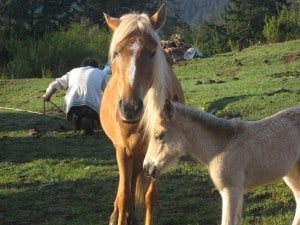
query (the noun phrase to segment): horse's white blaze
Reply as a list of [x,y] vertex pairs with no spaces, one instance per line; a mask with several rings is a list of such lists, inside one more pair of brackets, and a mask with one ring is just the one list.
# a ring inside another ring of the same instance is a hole
[[140,43],[137,39],[130,48],[130,49],[132,52],[130,63],[129,76],[129,82],[131,86],[133,86],[135,78],[136,72],[136,56],[137,52],[140,47]]

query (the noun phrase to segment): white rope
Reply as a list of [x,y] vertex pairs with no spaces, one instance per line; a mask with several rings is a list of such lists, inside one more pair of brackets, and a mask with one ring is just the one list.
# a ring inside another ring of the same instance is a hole
[[46,116],[51,117],[62,119],[66,120],[65,119],[67,118],[63,117],[52,115],[42,113],[28,110],[15,108],[8,107],[4,107],[0,106],[0,109],[9,110],[17,111],[21,112],[25,112],[35,114],[42,115]]

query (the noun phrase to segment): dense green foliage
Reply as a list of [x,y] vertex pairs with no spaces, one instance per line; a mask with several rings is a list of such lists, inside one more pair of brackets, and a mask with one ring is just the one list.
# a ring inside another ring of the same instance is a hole
[[78,1],[70,0],[59,1],[55,0],[23,0],[21,5],[19,0],[0,0],[0,30],[6,38],[16,38],[33,37],[34,39],[38,39],[43,36],[44,33],[49,32],[58,31],[62,28],[67,29],[73,23],[78,23],[82,21],[82,19],[88,20],[93,24],[103,25],[104,19],[101,13],[106,12],[111,13],[116,16],[119,16],[132,10],[143,11],[154,11],[157,7],[157,1],[127,0],[110,1],[106,0],[99,1],[95,0],[82,0]]
[[230,5],[225,10],[223,17],[223,24],[226,30],[226,35],[229,41],[231,49],[242,49],[249,46],[250,44],[259,42],[263,40],[262,32],[264,25],[264,19],[270,16],[277,15],[279,10],[284,6],[288,6],[289,5],[286,0],[230,0]]
[[0,0],[0,77],[13,78],[38,77],[45,76],[57,76],[61,75],[74,66],[78,66],[80,61],[85,57],[95,57],[101,66],[107,62],[107,55],[109,43],[109,33],[104,21],[103,12],[109,13],[115,16],[119,16],[132,10],[141,11],[145,11],[153,13],[157,8],[157,1],[126,0],[112,1],[80,0],[82,1],[66,0],[62,1],[52,0],[22,0],[22,4],[17,0]]
[[[0,224],[11,225],[17,224],[28,225],[36,224],[43,225],[107,225],[113,206],[113,202],[117,191],[118,173],[113,145],[101,130],[97,130],[94,136],[75,134],[70,130],[64,120],[37,114],[0,108]],[[300,105],[300,40],[287,42],[250,47],[239,52],[232,52],[203,59],[196,59],[188,62],[186,66],[173,66],[184,90],[187,104],[212,112],[221,117],[239,117],[243,119],[254,120],[263,118],[285,108]],[[155,224],[160,225],[178,224],[187,225],[213,225],[220,224],[221,212],[221,200],[210,179],[205,166],[198,164],[191,156],[186,156],[164,174],[160,180],[158,205],[155,211]],[[290,225],[295,211],[295,203],[291,192],[281,180],[273,184],[260,188],[246,194],[243,213],[243,225]],[[0,107],[10,107],[43,113],[43,105],[40,97],[52,79],[18,79],[0,80]],[[52,98],[53,102],[60,106],[63,104],[64,92],[58,92]],[[59,113],[53,105],[46,103],[46,114],[56,115]]]
[[110,33],[105,29],[100,29],[96,26],[89,27],[83,24],[74,24],[66,31],[61,31],[48,33],[44,33],[43,37],[37,40],[30,38],[22,40],[16,39],[10,39],[5,42],[8,53],[12,59],[0,65],[1,71],[4,77],[11,78],[42,77],[57,77],[62,75],[73,67],[79,66],[82,59],[88,56],[96,58],[101,66],[102,67],[107,61],[108,45],[110,38]]
[[263,34],[265,38],[266,38],[268,42],[273,43],[280,42],[288,40],[293,40],[300,37],[300,5],[300,1],[298,0],[298,4],[294,5],[296,6],[290,10],[287,9],[287,7],[283,8],[280,12],[278,16],[273,16],[269,18],[266,19],[266,22],[263,30]]
[[[132,10],[152,13],[156,11],[161,1],[124,0],[112,1],[83,0],[79,1],[68,0],[64,1],[48,0],[40,0],[36,1],[26,0],[21,4],[16,0],[2,0],[0,4],[0,77],[11,78],[42,77],[53,77],[62,75],[74,66],[78,66],[83,57],[95,57],[102,66],[107,60],[107,51],[109,44],[110,34],[102,16],[103,11],[115,16],[119,16]],[[170,37],[177,32],[190,41],[193,47],[197,47],[207,55],[243,49],[254,44],[267,42],[272,43],[300,38],[300,1],[295,0],[290,3],[284,0],[230,0],[222,15],[223,20],[220,25],[207,19],[201,27],[193,28],[184,23],[179,21],[177,11],[169,14],[164,28],[159,33],[165,40]]]
[[266,0],[262,1],[252,0],[230,0],[230,4],[225,10],[222,16],[223,20],[221,24],[216,24],[212,22],[208,21],[202,25],[200,29],[195,29],[196,33],[192,33],[192,39],[195,46],[197,46],[207,54],[212,54],[225,52],[229,50],[240,50],[257,43],[263,43],[268,42],[273,43],[281,41],[292,40],[296,39],[300,37],[300,24],[299,20],[300,16],[300,9],[299,11],[300,2],[295,0],[292,4],[284,0]]

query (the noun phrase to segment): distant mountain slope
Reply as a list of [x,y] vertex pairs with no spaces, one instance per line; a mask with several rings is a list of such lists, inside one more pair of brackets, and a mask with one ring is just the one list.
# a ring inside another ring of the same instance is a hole
[[177,17],[182,21],[193,27],[197,27],[201,25],[205,20],[210,19],[219,23],[221,14],[223,11],[225,6],[228,4],[229,0],[165,0],[162,2],[166,3],[169,15],[172,15]]

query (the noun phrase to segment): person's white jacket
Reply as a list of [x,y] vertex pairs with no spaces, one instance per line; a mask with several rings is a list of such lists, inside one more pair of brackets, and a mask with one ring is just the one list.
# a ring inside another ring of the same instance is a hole
[[65,89],[66,91],[65,99],[64,104],[64,110],[67,115],[71,107],[75,106],[79,106],[86,105],[93,109],[99,114],[100,106],[102,97],[102,93],[104,90],[108,81],[108,77],[106,73],[99,69],[88,66],[86,67],[81,67],[75,68],[70,71],[61,77],[57,79],[49,85],[44,96],[44,100],[50,100],[52,94],[59,90]]

